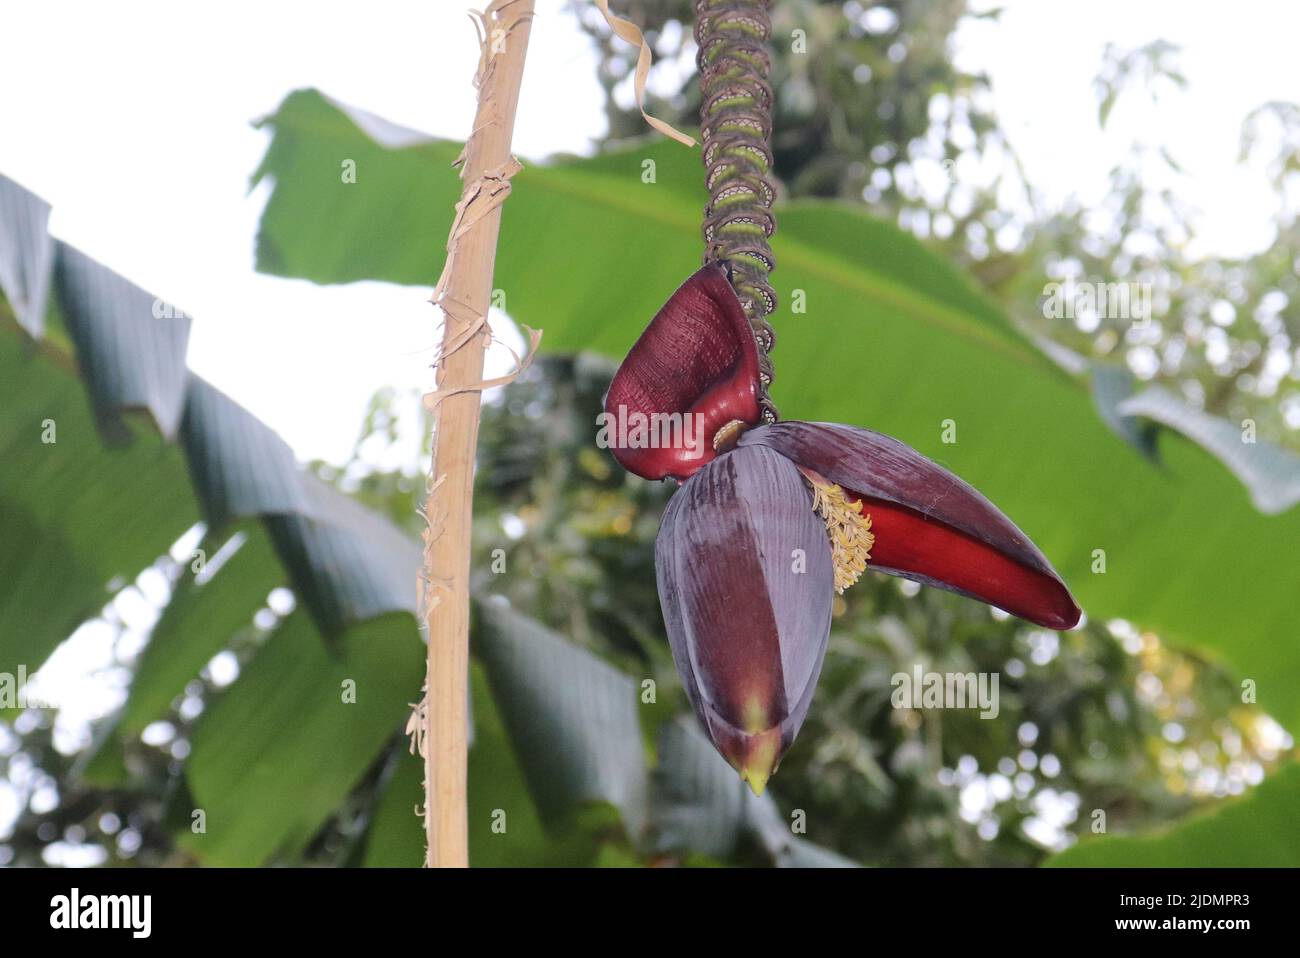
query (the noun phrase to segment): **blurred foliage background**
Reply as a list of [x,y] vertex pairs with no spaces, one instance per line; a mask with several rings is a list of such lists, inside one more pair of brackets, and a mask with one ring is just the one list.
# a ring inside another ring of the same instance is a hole
[[[1300,450],[1297,174],[1300,169],[1300,106],[1263,103],[1243,128],[1242,153],[1268,163],[1278,195],[1277,237],[1270,249],[1242,261],[1188,258],[1192,219],[1165,177],[1179,165],[1157,142],[1135,142],[1102,208],[1046,208],[1024,175],[991,107],[987,80],[951,65],[951,34],[969,12],[963,0],[885,2],[780,0],[774,9],[775,167],[785,199],[839,199],[900,228],[968,275],[1020,332],[1079,369],[1117,369],[1132,384],[1163,384],[1190,408],[1235,423],[1251,419],[1262,442]],[[1143,833],[1242,795],[1295,756],[1293,738],[1264,709],[1242,698],[1241,674],[1202,647],[1172,643],[1137,617],[1094,619],[1067,635],[1040,630],[964,599],[879,576],[868,576],[837,603],[830,649],[808,724],[771,787],[780,809],[803,809],[817,844],[869,865],[1035,865],[1096,832]],[[670,490],[625,475],[590,438],[615,363],[605,355],[572,349],[542,356],[518,382],[484,405],[475,505],[476,593],[492,594],[637,681],[655,680],[660,719],[686,710],[663,636],[653,574],[653,542]],[[114,717],[96,723],[91,738],[60,731],[59,714],[46,709],[0,712],[0,773],[11,785],[14,824],[0,839],[0,864],[196,864],[211,860],[186,835],[196,803],[186,772],[194,729],[295,612],[302,598],[290,577],[265,585],[260,605],[140,734],[117,735]],[[415,864],[420,834],[411,814],[413,771],[398,724],[323,822],[263,860],[316,864]],[[393,465],[411,432],[429,424],[410,413],[414,398],[387,391],[376,396],[350,462],[311,464],[311,474],[416,536],[424,481],[419,457]],[[765,855],[741,844],[728,854],[646,849],[606,821],[554,821],[532,809],[513,852],[474,845],[478,863],[760,863]],[[94,620],[107,653],[98,671],[111,685],[129,686],[152,627],[183,585],[188,549],[177,548],[128,583],[116,582]],[[651,112],[688,127],[696,112],[689,2],[627,0],[618,11],[643,26],[656,52]],[[968,712],[893,708],[890,677],[920,664],[930,671],[999,673],[1001,713],[992,721]],[[1097,70],[1097,120],[1103,124],[1121,97],[1179,96],[1178,50],[1161,43],[1138,49],[1111,48]],[[610,150],[644,136],[628,87],[634,51],[612,39],[593,5],[573,0],[570,8],[600,51]],[[1049,281],[1116,282],[1148,283],[1155,293],[1149,323],[1084,311],[1069,321],[1048,317],[1042,305]],[[487,712],[488,686],[476,671],[477,775],[537,786],[511,736],[511,715]],[[310,276],[286,246],[271,248],[268,229],[260,254],[262,269]],[[994,159],[995,179],[968,180],[973,158]],[[1293,635],[1246,636],[1246,641],[1294,644]],[[510,218],[504,243],[525,243]],[[1184,590],[1213,588],[1189,579]]]

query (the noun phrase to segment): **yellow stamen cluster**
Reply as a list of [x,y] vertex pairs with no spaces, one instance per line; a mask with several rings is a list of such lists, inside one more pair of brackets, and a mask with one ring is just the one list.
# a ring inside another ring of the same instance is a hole
[[813,493],[813,508],[825,521],[832,550],[836,592],[841,593],[857,581],[866,568],[875,537],[871,531],[871,517],[862,511],[864,505],[859,501],[850,499],[838,485],[809,477]]

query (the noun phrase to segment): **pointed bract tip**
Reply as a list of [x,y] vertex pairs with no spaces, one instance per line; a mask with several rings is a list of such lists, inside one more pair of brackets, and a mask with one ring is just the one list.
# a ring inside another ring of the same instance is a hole
[[756,796],[761,797],[769,780],[775,772],[781,756],[782,733],[779,726],[754,734],[744,734],[732,742],[726,757]]
[[1069,631],[1078,625],[1082,616],[1082,611],[1068,591],[1062,581],[1061,586],[1062,594],[1058,601],[1056,609],[1046,615],[1042,620],[1036,623],[1057,631]]
[[748,785],[755,796],[761,798],[765,791],[766,785],[770,777],[770,772],[760,773],[755,771],[742,773],[742,780]]

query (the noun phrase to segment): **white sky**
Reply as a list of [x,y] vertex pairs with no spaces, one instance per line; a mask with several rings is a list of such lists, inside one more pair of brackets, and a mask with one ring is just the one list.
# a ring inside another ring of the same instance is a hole
[[[302,458],[341,460],[349,451],[369,397],[382,385],[427,388],[436,317],[425,290],[372,284],[326,287],[260,276],[252,270],[253,239],[264,193],[246,191],[267,139],[248,125],[296,87],[309,86],[408,126],[459,139],[469,129],[475,105],[470,81],[478,51],[460,1],[231,2],[201,10],[187,3],[0,0],[0,170],[54,204],[53,231],[194,317],[189,364],[282,432]],[[1136,135],[1166,143],[1188,170],[1182,195],[1205,212],[1203,228],[1213,252],[1247,253],[1269,242],[1270,197],[1262,173],[1234,170],[1240,123],[1250,109],[1269,99],[1300,99],[1292,46],[1300,31],[1300,4],[1241,0],[1229,6],[1196,0],[1001,0],[1007,11],[998,25],[971,24],[957,38],[960,65],[992,74],[995,106],[1036,184],[1056,201],[1074,191],[1087,200],[1102,196],[1106,173]],[[557,0],[539,0],[514,143],[521,157],[585,150],[604,127],[593,52]],[[1117,110],[1106,138],[1098,132],[1092,82],[1107,40],[1134,47],[1160,37],[1182,44],[1189,91],[1155,110]]]

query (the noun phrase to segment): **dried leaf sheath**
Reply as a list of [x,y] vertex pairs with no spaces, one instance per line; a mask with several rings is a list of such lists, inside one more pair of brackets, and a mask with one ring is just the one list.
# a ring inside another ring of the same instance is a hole
[[472,473],[477,436],[487,316],[503,199],[508,195],[509,177],[517,168],[510,146],[533,10],[533,0],[494,0],[479,17],[481,54],[477,73],[478,103],[474,127],[463,154],[462,178],[465,185],[448,242],[448,261],[434,297],[446,316],[443,342],[436,366],[434,452],[426,504],[425,563],[420,586],[420,612],[428,637],[428,672],[424,714],[427,865],[460,868],[468,864],[466,799],[470,524],[472,504]]

